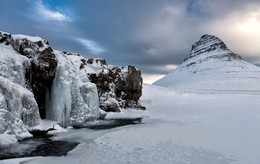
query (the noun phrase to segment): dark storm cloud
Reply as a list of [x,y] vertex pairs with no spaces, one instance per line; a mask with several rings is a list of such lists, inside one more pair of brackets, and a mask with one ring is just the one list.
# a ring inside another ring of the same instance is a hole
[[[181,31],[177,31],[179,22],[174,25],[175,22],[169,22],[173,19],[170,6],[168,5],[176,5],[176,10],[179,5],[185,8],[184,1],[151,1],[145,0],[140,3],[140,1],[128,1],[124,0],[120,1],[104,1],[100,2],[90,1],[76,1],[75,7],[82,6],[77,9],[80,19],[74,23],[78,24],[76,26],[86,30],[81,30],[84,37],[98,42],[102,46],[108,50],[101,55],[112,62],[112,64],[118,65],[133,64],[142,67],[142,65],[150,65],[150,67],[155,67],[162,66],[166,64],[179,64],[188,54],[190,47],[185,44],[179,46],[175,49],[172,41],[175,40],[175,43],[178,44],[178,38],[180,35]],[[153,26],[158,23],[167,23],[170,27],[165,27],[167,31],[164,33],[158,26],[156,30]],[[175,26],[176,31],[170,30],[171,26]],[[146,72],[151,71],[146,69],[141,71]],[[154,73],[159,73],[154,68]],[[178,12],[172,14],[178,14],[179,10]]]
[[107,59],[108,63],[119,66],[128,65],[136,65],[146,75],[165,74],[171,71],[175,66],[180,64],[189,53],[192,45],[196,41],[205,33],[214,34],[224,40],[231,49],[240,54],[248,61],[254,63],[259,63],[260,45],[259,35],[254,35],[243,33],[240,31],[240,24],[246,21],[253,16],[260,19],[260,2],[252,0],[185,0],[107,0],[102,1],[92,0],[77,0],[73,1],[65,0],[59,0],[55,1],[49,0],[38,1],[28,0],[24,1],[16,0],[2,0],[0,8],[1,30],[12,33],[21,33],[31,35],[37,35],[49,40],[54,49],[76,52],[88,57],[102,57]]

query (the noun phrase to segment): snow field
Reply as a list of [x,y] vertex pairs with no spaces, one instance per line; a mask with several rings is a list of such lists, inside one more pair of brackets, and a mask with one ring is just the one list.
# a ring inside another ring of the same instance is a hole
[[260,163],[260,159],[259,155],[260,149],[260,144],[259,140],[260,136],[260,119],[259,101],[260,95],[241,92],[237,94],[223,92],[215,94],[209,92],[197,93],[193,91],[187,92],[177,92],[170,89],[149,85],[145,85],[142,101],[147,107],[146,116],[142,123],[135,125],[130,125],[113,129],[101,130],[97,130],[81,129],[77,130],[71,129],[65,133],[61,133],[53,139],[63,139],[67,140],[80,141],[81,143],[77,148],[69,152],[68,156],[60,157],[33,158],[26,163],[102,163],[158,163],[197,164],[223,164],[227,163],[238,164],[256,164]]

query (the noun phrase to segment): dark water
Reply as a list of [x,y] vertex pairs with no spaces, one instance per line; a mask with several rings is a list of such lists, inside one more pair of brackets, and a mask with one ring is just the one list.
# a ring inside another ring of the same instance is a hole
[[74,142],[60,141],[53,141],[50,139],[48,139],[52,136],[48,135],[41,135],[43,136],[38,136],[20,141],[19,144],[8,146],[10,147],[1,148],[0,146],[0,160],[3,159],[16,158],[23,157],[44,156],[63,156],[67,155],[67,152],[75,148],[79,143]]
[[[8,147],[2,148],[0,146],[0,160],[14,158],[26,157],[43,156],[63,156],[67,155],[67,152],[75,148],[79,143],[75,142],[59,141],[53,141],[49,138],[53,136],[51,135],[46,134],[46,131],[33,131],[35,132],[30,132],[32,133],[34,137],[32,138],[25,139],[21,141],[19,141],[19,144],[12,145]],[[77,128],[87,128],[95,130],[109,129],[127,125],[135,124],[139,124],[142,120],[142,118],[129,118],[127,119],[120,119],[102,120],[100,123],[96,124],[88,124],[82,127],[74,127]]]

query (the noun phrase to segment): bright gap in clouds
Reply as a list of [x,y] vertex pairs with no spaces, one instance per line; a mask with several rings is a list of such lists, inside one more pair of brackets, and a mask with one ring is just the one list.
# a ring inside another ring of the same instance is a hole
[[165,76],[164,74],[142,74],[143,82],[143,83],[150,84],[151,84]]
[[37,8],[37,12],[41,15],[46,19],[50,20],[61,21],[71,22],[72,21],[70,17],[66,16],[66,15],[61,13],[58,11],[53,11],[49,9],[45,6],[41,0],[39,1],[37,1],[36,4]]
[[242,23],[241,24],[239,27],[242,31],[247,33],[252,34],[259,35],[260,33],[260,23],[258,19],[257,18],[257,14],[253,14],[248,20]]
[[242,56],[243,59],[253,64],[260,63],[259,54],[260,56],[260,19],[259,8],[255,9],[251,9],[250,11],[238,12],[234,12],[221,19],[216,20],[208,23],[208,25],[204,27],[205,30],[217,36],[225,42],[230,50]]
[[[144,74],[146,73],[142,74],[143,80],[143,82],[147,84],[151,84],[165,76],[165,74],[155,74],[157,73],[153,74]],[[165,67],[166,70],[170,70],[170,72],[177,68],[178,66],[179,65],[170,64],[162,67]]]
[[98,54],[105,52],[105,49],[99,46],[98,43],[95,42],[91,40],[79,38],[76,38],[76,39],[80,44],[84,46],[84,48],[92,53],[97,55]]

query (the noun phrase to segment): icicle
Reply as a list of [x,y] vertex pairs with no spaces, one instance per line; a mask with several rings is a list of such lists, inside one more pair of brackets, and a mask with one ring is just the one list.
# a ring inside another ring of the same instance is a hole
[[61,125],[65,127],[69,125],[69,120],[71,108],[71,92],[69,78],[68,66],[66,65],[58,65],[55,78],[52,85],[51,98],[49,107],[47,110],[47,119],[58,121]]

